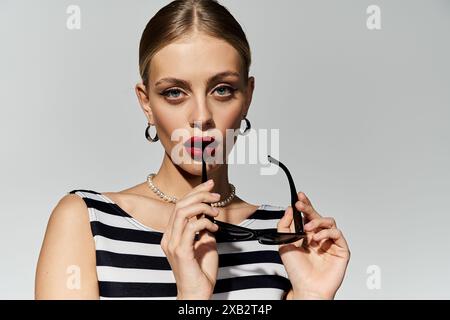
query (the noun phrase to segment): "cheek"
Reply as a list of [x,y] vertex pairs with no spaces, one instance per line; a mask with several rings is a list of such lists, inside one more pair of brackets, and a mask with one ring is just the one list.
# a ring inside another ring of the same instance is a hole
[[215,120],[216,124],[216,126],[222,130],[224,133],[226,129],[236,129],[240,127],[241,120],[241,109],[243,109],[239,106],[235,108],[231,108],[225,112],[221,112],[217,115]]
[[154,112],[155,123],[158,123],[158,134],[161,138],[170,140],[171,136],[175,130],[180,128],[184,128],[184,124],[183,117],[172,112]]
[[[220,131],[222,135],[223,143],[223,148],[228,143],[235,144],[238,137],[238,132],[235,132],[240,129],[241,122],[242,118],[241,113],[241,108],[239,108],[234,111],[225,113],[223,115],[217,116],[216,125]],[[228,133],[227,130],[231,130]]]

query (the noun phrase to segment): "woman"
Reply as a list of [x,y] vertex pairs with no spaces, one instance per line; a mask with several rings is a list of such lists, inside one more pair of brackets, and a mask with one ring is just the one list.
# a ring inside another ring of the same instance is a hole
[[[160,141],[166,151],[158,173],[148,176],[147,181],[118,192],[101,192],[77,189],[64,196],[55,207],[50,217],[37,268],[35,294],[37,299],[87,299],[110,298],[189,299],[332,299],[342,282],[350,255],[346,241],[332,218],[324,218],[314,208],[306,195],[300,191],[296,207],[305,214],[307,238],[294,243],[279,245],[263,245],[255,241],[219,242],[214,235],[218,226],[205,217],[253,228],[276,228],[281,232],[293,231],[292,208],[250,204],[239,198],[228,180],[227,161],[207,163],[209,183],[201,183],[202,167],[198,159],[191,137],[210,137],[216,144],[207,151],[212,157],[216,150],[229,150],[230,141],[223,139],[228,129],[239,130],[244,119],[249,130],[250,122],[246,117],[252,98],[255,78],[248,76],[251,59],[249,46],[242,28],[225,7],[212,0],[172,1],[160,10],[148,23],[142,35],[139,51],[141,82],[134,88],[149,125],[144,133],[150,142]],[[189,153],[180,157],[173,150],[181,145],[173,139],[175,132],[181,129],[188,131],[188,137],[182,140]],[[157,130],[154,136],[149,132],[152,126]]]

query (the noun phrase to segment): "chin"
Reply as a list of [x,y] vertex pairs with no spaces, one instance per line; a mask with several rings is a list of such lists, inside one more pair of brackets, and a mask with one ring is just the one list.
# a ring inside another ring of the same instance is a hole
[[[196,176],[201,176],[202,174],[202,165],[200,161],[192,160],[190,161],[192,162],[183,163],[178,165],[179,169],[180,168],[191,175]],[[213,172],[219,168],[221,164],[217,164],[213,163],[213,164],[206,163],[207,173]]]

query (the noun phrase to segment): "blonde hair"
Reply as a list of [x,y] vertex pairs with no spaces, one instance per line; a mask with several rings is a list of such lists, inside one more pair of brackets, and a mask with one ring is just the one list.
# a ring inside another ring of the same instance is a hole
[[222,39],[226,41],[235,48],[241,57],[245,80],[247,80],[251,61],[251,51],[245,34],[240,25],[227,9],[215,0],[176,0],[161,8],[150,20],[147,24],[141,37],[139,49],[139,69],[143,84],[148,87],[149,66],[152,58],[159,50],[173,41],[187,35],[191,32],[197,30],[205,33],[210,36]]

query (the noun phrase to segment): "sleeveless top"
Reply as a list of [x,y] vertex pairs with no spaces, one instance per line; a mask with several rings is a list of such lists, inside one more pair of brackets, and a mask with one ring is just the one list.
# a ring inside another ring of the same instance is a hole
[[[87,205],[91,229],[95,244],[96,256],[96,268],[100,299],[176,299],[177,292],[175,279],[169,263],[160,245],[162,233],[142,224],[103,194],[92,190],[77,189],[68,192],[80,196]],[[257,240],[237,241],[222,241],[216,239],[219,262],[219,268],[215,287],[211,299],[282,299],[284,294],[292,287],[279,254],[277,245],[262,245]],[[238,225],[255,229],[276,228],[278,222],[284,214],[285,208],[278,206],[263,204],[248,218]]]

